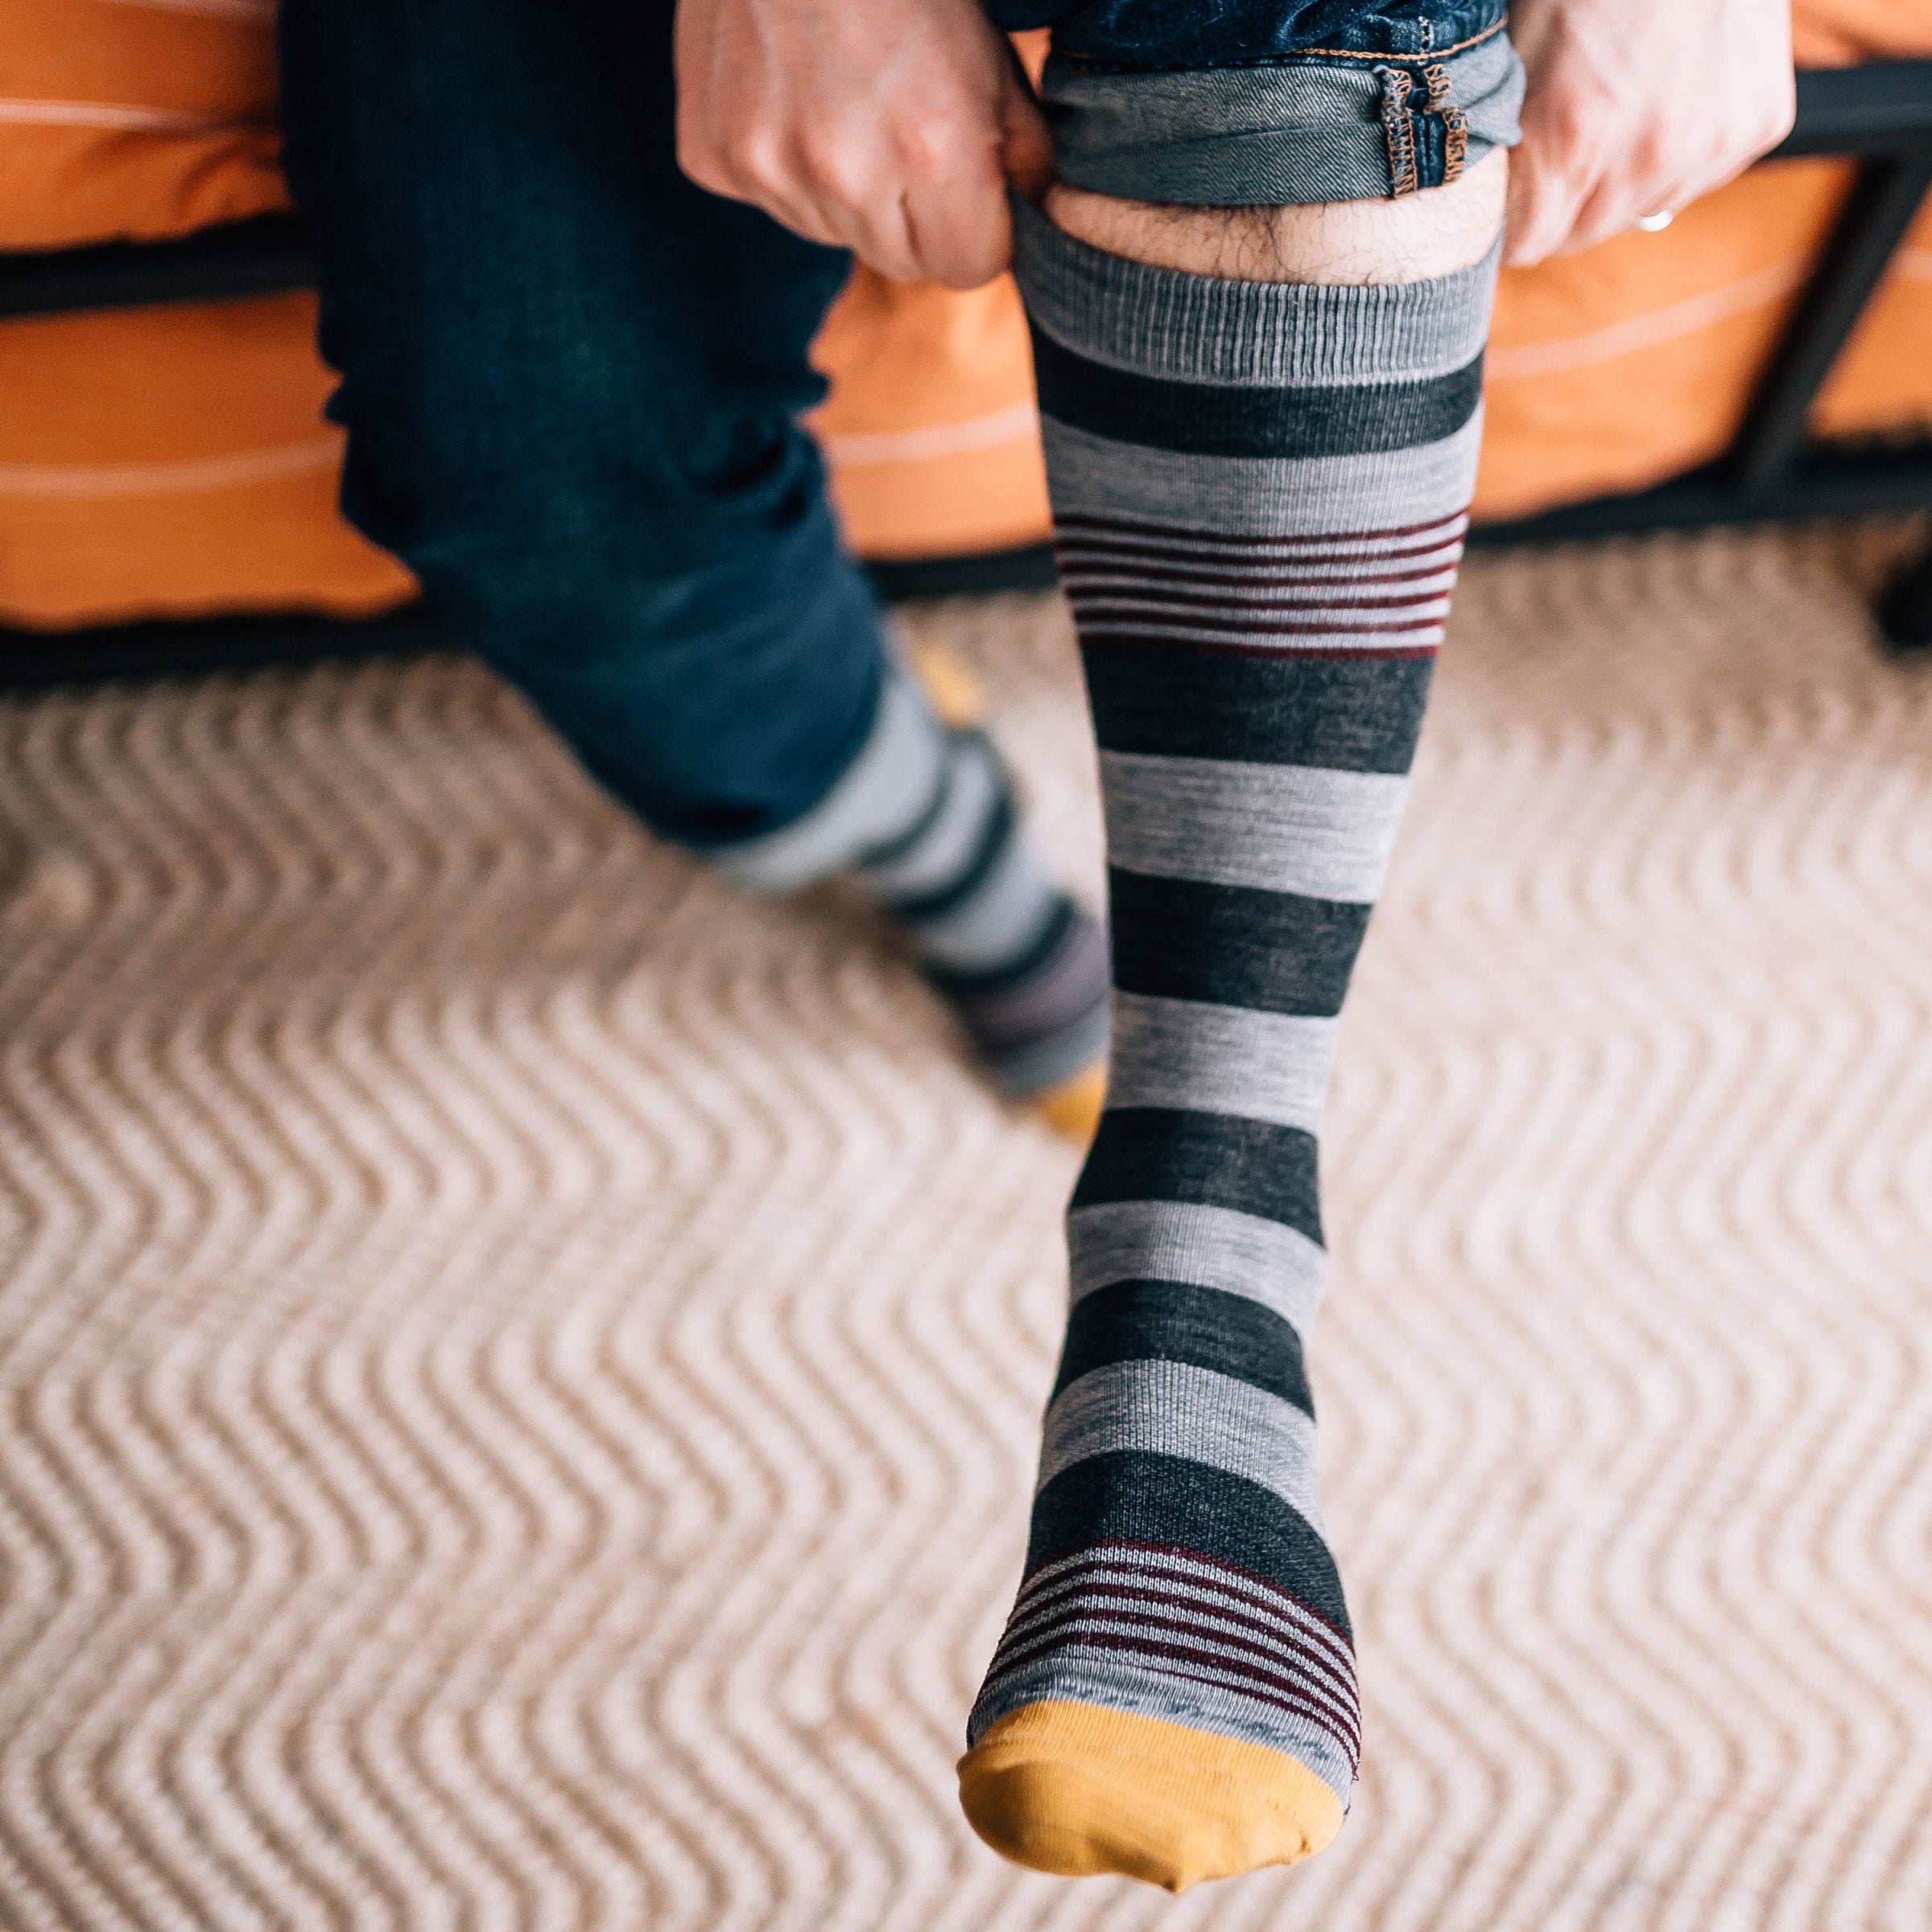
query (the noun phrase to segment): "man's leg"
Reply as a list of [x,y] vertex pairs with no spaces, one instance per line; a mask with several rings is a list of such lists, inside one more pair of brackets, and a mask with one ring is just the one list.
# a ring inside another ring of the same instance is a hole
[[757,890],[782,890],[850,869],[896,913],[918,956],[1009,1088],[1037,1095],[1097,1064],[1106,1022],[1104,943],[1029,849],[1004,768],[982,737],[947,730],[881,642],[881,616],[862,574],[838,543],[816,450],[795,420],[824,391],[806,352],[848,258],[799,240],[753,208],[703,194],[679,174],[674,157],[671,0],[417,0],[401,8],[286,0],[281,24],[288,168],[322,262],[322,349],[343,377],[330,411],[350,431],[344,503],[361,528],[409,563],[477,650],[530,696],[605,785],[654,827]]
[[[1137,21],[1158,35],[1187,10],[1117,3],[1077,10],[1067,37],[1096,16],[1117,43],[1059,53],[1046,76],[1067,184],[1017,217],[1063,579],[1078,625],[1100,751],[1110,870],[1116,1011],[1108,1105],[1068,1215],[1072,1313],[1049,1408],[1024,1581],[971,1719],[961,1796],[975,1828],[1005,1854],[1047,1871],[1123,1872],[1172,1887],[1313,1853],[1339,1830],[1353,1786],[1360,1740],[1351,1629],[1323,1525],[1303,1344],[1324,1284],[1316,1144],[1341,1001],[1393,840],[1467,521],[1506,158],[1480,149],[1511,137],[1513,67],[1495,6],[1393,7],[1324,53],[1205,69],[1228,45],[1169,50],[1182,67],[1135,69]],[[1474,39],[1458,70],[1426,58],[1429,31],[1459,14]],[[1295,12],[1234,0],[1217,31]]]

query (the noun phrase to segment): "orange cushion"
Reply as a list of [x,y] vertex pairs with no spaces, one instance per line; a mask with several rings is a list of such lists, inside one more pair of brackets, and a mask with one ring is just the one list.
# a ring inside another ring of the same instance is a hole
[[46,249],[121,237],[159,237],[288,205],[279,171],[271,0],[0,0],[0,249]]
[[830,464],[834,496],[850,540],[863,555],[884,559],[992,551],[1042,541],[1051,527],[1026,325],[1017,288],[1009,275],[964,295],[932,284],[895,284],[861,266],[827,318],[814,348],[814,361],[832,380],[832,394],[811,420]]
[[1799,68],[1850,64],[1872,60],[1932,56],[1932,8],[1923,0],[1793,0],[1794,57]]
[[1808,159],[1757,168],[1682,210],[1666,230],[1623,234],[1592,249],[1502,273],[1486,367],[1487,425],[1475,510],[1481,518],[1515,518],[1558,502],[1643,487],[1718,456],[1733,438],[1761,370],[1844,192],[1845,164]]
[[1932,199],[1929,199],[1824,386],[1813,411],[1813,426],[1823,434],[1835,436],[1891,435],[1901,429],[1932,429]]
[[[292,298],[0,322],[0,620],[48,625],[208,610],[293,608],[365,613],[409,596],[408,575],[348,530],[332,505],[340,442],[318,415],[331,382],[312,348],[312,302]],[[1724,448],[1843,190],[1843,164],[1803,161],[1757,171],[1682,213],[1673,227],[1504,276],[1492,347],[1480,511],[1500,517],[1662,479]],[[272,122],[274,77],[269,0],[0,0],[0,246],[42,247],[121,235],[157,236],[285,204]],[[1023,318],[1009,280],[969,295],[887,283],[861,270],[828,318],[815,351],[835,390],[816,418],[849,535],[862,553],[879,558],[957,554],[1037,541],[1049,529]],[[1831,434],[1882,431],[1932,419],[1932,213],[1925,217],[1819,401],[1816,422]],[[1800,0],[1795,19],[1806,62],[1932,52],[1932,0]]]
[[413,595],[413,581],[401,565],[353,533],[334,506],[343,439],[320,415],[332,379],[314,352],[315,299],[299,295],[6,320],[0,330],[0,622],[44,627],[215,612],[303,609],[354,617],[395,605]]

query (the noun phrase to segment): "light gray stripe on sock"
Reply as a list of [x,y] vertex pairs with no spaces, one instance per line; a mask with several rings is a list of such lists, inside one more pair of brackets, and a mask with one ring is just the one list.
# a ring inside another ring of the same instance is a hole
[[999,1717],[1037,1702],[1065,1700],[1146,1715],[1199,1730],[1245,1740],[1295,1757],[1329,1785],[1346,1810],[1352,1791],[1352,1773],[1345,1750],[1327,1728],[1227,1687],[1130,1665],[1117,1652],[1075,1645],[993,1677],[970,1715],[967,1740],[973,1745]]
[[1323,1533],[1317,1483],[1315,1427],[1312,1418],[1277,1395],[1209,1369],[1166,1360],[1137,1360],[1113,1363],[1080,1377],[1053,1401],[1046,1419],[1038,1486],[1042,1488],[1063,1471],[1094,1456],[1124,1451],[1161,1455],[1216,1468],[1269,1489],[1299,1513],[1318,1534]]
[[1108,1099],[1110,1108],[1150,1107],[1238,1116],[1318,1134],[1340,1020],[1282,1014],[1182,1000],[1116,992],[1113,1007],[1113,1055]]
[[906,918],[905,927],[920,958],[944,971],[968,973],[994,971],[1013,964],[1042,939],[1061,903],[1059,889],[1044,869],[1016,823],[987,875],[960,904],[939,918]]
[[791,824],[762,837],[712,851],[706,856],[724,874],[753,892],[777,894],[815,882],[851,865],[862,852],[904,834],[929,807],[940,780],[948,749],[946,736],[915,681],[894,665],[888,667],[874,727],[852,762],[821,803]]
[[911,846],[886,861],[865,865],[861,876],[869,887],[886,898],[909,898],[937,892],[960,875],[976,852],[1003,787],[1003,776],[989,744],[976,736],[955,737],[946,792],[935,817]]
[[1146,875],[1252,888],[1350,903],[1373,903],[1384,879],[1409,780],[1405,775],[1104,751],[1100,755],[1109,863]]
[[1306,1338],[1321,1302],[1326,1276],[1326,1255],[1319,1245],[1289,1226],[1224,1208],[1158,1200],[1105,1203],[1072,1211],[1067,1219],[1072,1299],[1075,1300],[1117,1282],[1139,1279],[1165,1281],[1244,1296],[1281,1314]]
[[1481,432],[1480,407],[1466,425],[1447,438],[1412,448],[1366,454],[1287,459],[1234,457],[1179,453],[1101,438],[1044,416],[1041,427],[1055,514],[1140,519],[1175,528],[1229,535],[1316,535],[1419,524],[1443,518],[1446,506],[1462,506],[1472,494]]
[[[1226,385],[1317,388],[1432,378],[1465,367],[1484,347],[1501,242],[1481,261],[1446,276],[1417,283],[1359,286],[1253,283],[1207,277],[1141,264],[1096,250],[1059,230],[1028,201],[1016,200],[1016,263],[1032,323],[1083,357],[1138,374]],[[1185,73],[1136,77],[1186,86],[1221,76]],[[1365,75],[1371,93],[1379,95],[1379,84]]]

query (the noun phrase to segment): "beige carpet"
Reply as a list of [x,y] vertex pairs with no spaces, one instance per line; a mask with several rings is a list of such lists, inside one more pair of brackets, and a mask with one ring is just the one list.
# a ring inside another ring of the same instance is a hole
[[[1343,1840],[1316,1864],[1186,1897],[1014,1873],[969,1838],[951,1794],[964,1715],[1013,1585],[1061,1293],[1055,1217],[1075,1158],[981,1093],[931,1005],[847,905],[750,906],[630,829],[502,691],[462,663],[336,668],[0,705],[0,1923],[12,1928],[650,1928],[652,1932],[993,1932],[1321,1927],[1321,1932],[1790,1932],[1932,1925],[1932,680],[1876,660],[1860,605],[1902,531],[1676,539],[1471,568],[1390,897],[1371,937],[1345,1037],[1328,1159],[1339,1281],[1315,1351],[1332,1521],[1357,1613],[1368,1709],[1368,1777]],[[1055,601],[935,608],[919,620],[985,668],[1050,836],[1092,880],[1098,833],[1067,631]]]

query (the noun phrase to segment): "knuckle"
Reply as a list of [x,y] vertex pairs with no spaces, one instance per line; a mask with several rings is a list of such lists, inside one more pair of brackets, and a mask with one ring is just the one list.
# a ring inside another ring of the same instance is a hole
[[786,172],[780,149],[776,142],[762,132],[741,134],[731,150],[733,175],[746,187],[767,193],[784,186]]
[[958,145],[948,140],[944,130],[916,124],[894,130],[894,146],[895,159],[905,174],[922,182],[935,179],[944,171],[947,156],[958,156]]
[[819,192],[843,204],[851,204],[861,197],[865,176],[864,164],[847,143],[832,136],[808,134],[800,143],[798,162],[803,177]]

